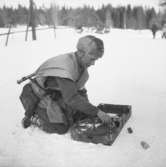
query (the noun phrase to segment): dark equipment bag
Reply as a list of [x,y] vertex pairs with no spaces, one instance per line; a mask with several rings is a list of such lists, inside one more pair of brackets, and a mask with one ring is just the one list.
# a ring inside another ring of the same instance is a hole
[[107,124],[103,124],[99,119],[98,117],[92,118],[87,118],[78,122],[73,125],[70,131],[71,133],[71,137],[75,140],[85,142],[93,143],[97,144],[100,143],[106,145],[112,145],[116,138],[118,136],[125,124],[127,122],[131,115],[131,106],[129,105],[124,105],[106,104],[101,104],[97,107],[101,110],[107,113],[114,114],[116,114],[116,116],[112,117],[112,119],[111,123]]

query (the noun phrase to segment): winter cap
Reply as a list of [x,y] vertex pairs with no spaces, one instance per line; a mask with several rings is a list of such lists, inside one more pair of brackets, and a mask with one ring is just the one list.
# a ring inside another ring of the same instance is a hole
[[98,56],[96,57],[102,57],[102,56],[104,52],[104,45],[102,40],[96,37],[91,35],[86,35],[88,36],[85,36],[79,39],[79,40],[77,44],[77,50],[83,52],[87,54],[87,53],[90,54],[94,54]]

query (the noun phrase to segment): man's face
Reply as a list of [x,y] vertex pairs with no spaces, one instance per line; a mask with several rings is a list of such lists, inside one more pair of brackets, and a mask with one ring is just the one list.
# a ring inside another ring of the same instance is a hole
[[89,53],[87,54],[85,54],[81,59],[82,65],[86,68],[91,66],[94,65],[96,60],[100,58],[99,57],[93,54]]

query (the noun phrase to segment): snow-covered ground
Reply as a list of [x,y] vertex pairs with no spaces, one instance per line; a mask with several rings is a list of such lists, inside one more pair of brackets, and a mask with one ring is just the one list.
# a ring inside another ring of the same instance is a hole
[[[8,46],[4,47],[5,41],[4,36],[0,36],[0,69],[1,73],[0,90],[0,167],[78,167],[123,167],[164,167],[166,163],[166,133],[165,129],[166,125],[166,52],[165,48],[166,44],[166,40],[160,39],[160,31],[157,35],[157,38],[153,41],[151,32],[147,30],[142,31],[124,30],[112,29],[109,34],[93,34],[103,39],[105,46],[105,53],[103,58],[98,61],[95,65],[89,69],[90,78],[86,86],[89,93],[89,98],[92,103],[96,105],[100,103],[127,104],[132,105],[132,116],[112,146],[108,146],[91,144],[74,141],[71,139],[69,134],[63,135],[51,134],[47,134],[36,128],[22,129],[20,122],[24,114],[23,108],[19,100],[19,96],[22,89],[23,85],[17,85],[16,81],[22,77],[31,73],[45,60],[50,57],[63,53],[74,51],[78,38],[89,33],[88,31],[81,34],[76,33],[74,30],[61,28],[56,30],[56,40],[54,37],[54,30],[49,30],[37,32],[38,41],[31,41],[30,36],[27,42],[24,41],[25,35],[21,33],[10,36]],[[141,141],[145,141],[150,145],[150,149],[144,150],[140,143]],[[126,129],[131,126],[134,132],[130,135]]]

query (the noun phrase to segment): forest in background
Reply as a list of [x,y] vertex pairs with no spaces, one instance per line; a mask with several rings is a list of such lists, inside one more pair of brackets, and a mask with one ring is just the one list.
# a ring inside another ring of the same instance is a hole
[[[165,21],[163,16],[160,12],[156,12],[154,8],[150,8],[139,6],[131,7],[131,5],[125,6],[120,6],[114,7],[109,4],[105,5],[98,9],[88,6],[81,7],[77,8],[60,7],[56,5],[51,5],[47,8],[43,6],[39,8],[35,7],[34,10],[34,15],[33,15],[36,26],[41,25],[45,25],[52,26],[50,25],[59,26],[69,26],[77,28],[84,27],[96,27],[97,29],[101,29],[104,27],[108,28],[115,27],[113,28],[132,29],[146,29],[150,28],[152,24],[156,24],[161,27]],[[21,25],[27,25],[29,18],[29,9],[19,4],[17,8],[4,6],[0,8],[0,27],[7,27],[10,25],[14,26]]]

